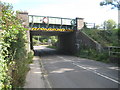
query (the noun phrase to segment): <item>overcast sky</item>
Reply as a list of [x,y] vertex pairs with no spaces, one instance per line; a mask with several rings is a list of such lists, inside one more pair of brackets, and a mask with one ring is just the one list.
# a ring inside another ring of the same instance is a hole
[[103,1],[101,0],[0,0],[2,1],[12,3],[12,4],[14,8],[12,9],[17,10],[27,11],[29,14],[30,15],[34,15],[51,16],[58,17],[73,18],[73,19],[77,17],[84,18],[84,21],[87,22],[92,23],[101,24],[105,21],[104,20],[112,19],[116,21],[117,23],[118,19],[118,11],[116,10],[111,10],[110,7],[105,7],[107,6],[102,7],[99,5],[100,1]]

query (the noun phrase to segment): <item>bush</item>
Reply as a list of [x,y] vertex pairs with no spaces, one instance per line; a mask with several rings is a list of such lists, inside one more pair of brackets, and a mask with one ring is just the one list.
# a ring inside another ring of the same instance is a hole
[[99,54],[97,58],[96,56],[96,60],[98,61],[107,62],[105,63],[111,62],[109,60],[109,56],[107,52],[103,52]]
[[[18,57],[16,61],[16,67],[15,65],[16,69],[12,72],[12,80],[13,78],[12,84],[14,88],[23,87],[25,82],[27,72],[28,72],[30,68],[29,69],[29,64],[33,62],[32,61],[34,54],[32,50],[29,52],[28,52],[27,56],[26,54],[24,58],[24,55],[21,56],[23,57]],[[26,53],[22,53],[24,54]]]
[[32,51],[28,52],[28,62],[31,63],[33,62],[34,52],[31,50]]
[[99,53],[101,52],[96,51],[96,50],[89,47],[82,46],[80,50],[76,55],[76,56],[84,58],[92,59],[97,61],[101,61],[107,63],[109,62],[109,57],[108,52],[104,52],[106,51]]
[[92,38],[99,43],[104,46],[119,46],[118,40],[119,42],[119,38],[118,35],[119,37],[118,33],[119,35],[119,30],[118,29],[114,30],[97,30],[93,29],[89,30],[90,29],[84,29],[83,32],[84,32]]
[[23,86],[24,84],[26,75],[29,69],[29,64],[31,61],[33,57],[33,53],[32,51],[28,53],[26,52],[28,52],[26,48],[27,41],[26,34],[26,29],[22,27],[21,23],[19,19],[17,19],[17,17],[15,13],[12,9],[12,6],[9,4],[1,3],[0,1],[0,5],[2,6],[2,19],[1,17],[2,24],[0,23],[2,27],[2,31],[0,31],[0,90],[2,89],[4,90],[8,90],[12,88],[18,88]]

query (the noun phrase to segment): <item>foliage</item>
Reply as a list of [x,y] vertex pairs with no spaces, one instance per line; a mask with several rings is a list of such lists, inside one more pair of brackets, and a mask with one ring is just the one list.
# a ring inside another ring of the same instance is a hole
[[117,24],[116,23],[114,20],[110,19],[106,21],[104,21],[104,28],[108,30],[110,30],[115,29]]
[[12,9],[13,7],[9,4],[4,3],[0,2],[0,4],[2,7],[2,16],[1,21],[2,31],[0,31],[0,80],[0,89],[8,89],[15,87],[21,87],[23,84],[25,80],[25,76],[27,72],[29,70],[28,63],[29,65],[28,59],[32,59],[31,58],[27,52],[26,47],[27,42],[26,33],[26,29],[22,27],[22,26],[19,19],[17,18],[16,14]]
[[82,58],[86,58],[98,61],[101,61],[106,63],[110,62],[109,59],[109,57],[108,52],[105,51],[101,53],[96,51],[96,50],[89,47],[83,46],[82,45],[79,51],[76,55],[77,56]]
[[109,5],[111,5],[111,9],[113,9],[118,8],[116,9],[120,10],[120,1],[118,0],[105,0],[101,2],[100,1],[100,6]]
[[[119,46],[119,42],[118,44],[119,38],[118,40],[119,29],[109,30],[104,30],[90,29],[83,29],[85,30],[81,30],[84,32],[93,39],[99,43],[103,46]],[[99,61],[106,62],[106,63],[111,62],[109,58],[110,58],[108,54],[108,51],[106,50],[100,51],[102,52],[98,52],[93,48],[88,47],[84,46],[81,46],[79,53],[78,52],[77,56],[85,58],[87,58]]]
[[54,44],[57,42],[57,37],[55,36],[34,36],[33,39],[33,43],[34,45],[47,44],[49,39],[51,39],[51,43]]
[[56,36],[52,36],[50,37],[52,44],[53,42],[53,44],[57,42],[57,37]]
[[118,40],[119,42],[118,36],[118,32],[119,30],[118,29],[114,30],[103,30],[89,29],[84,29],[83,32],[84,32],[89,36],[99,43],[104,46],[119,46]]
[[32,61],[34,54],[35,53],[31,50],[32,51],[28,52],[28,63],[32,63],[34,61]]
[[39,45],[40,42],[35,38],[34,37],[32,38],[34,47],[36,44],[36,46]]
[[54,46],[47,46],[47,48],[57,49],[56,48],[58,47]]

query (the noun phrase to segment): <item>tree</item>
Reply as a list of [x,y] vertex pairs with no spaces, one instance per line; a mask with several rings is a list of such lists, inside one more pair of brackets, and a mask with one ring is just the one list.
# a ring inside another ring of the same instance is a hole
[[105,0],[101,2],[100,1],[100,6],[109,5],[113,6],[110,8],[113,9],[118,8],[116,9],[120,10],[120,0]]
[[110,30],[115,29],[117,24],[116,23],[114,20],[110,19],[106,21],[104,21],[104,29]]

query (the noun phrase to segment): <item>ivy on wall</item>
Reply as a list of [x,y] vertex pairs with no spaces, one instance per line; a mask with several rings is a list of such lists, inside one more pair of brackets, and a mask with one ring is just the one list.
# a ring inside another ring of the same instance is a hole
[[29,69],[28,64],[29,66],[30,59],[31,61],[33,57],[33,53],[31,52],[27,52],[26,47],[27,41],[26,34],[26,30],[28,30],[24,28],[20,22],[20,21],[17,17],[17,13],[12,10],[12,5],[0,2],[0,4],[2,7],[2,17],[0,17],[0,19],[2,30],[0,30],[0,90],[2,89],[6,89],[22,87],[24,85],[25,79],[26,74]]

